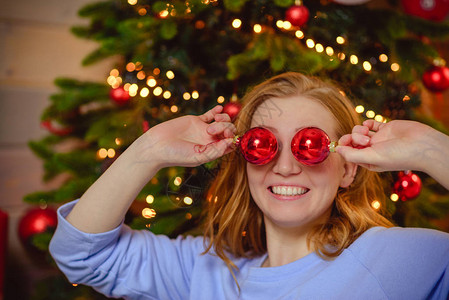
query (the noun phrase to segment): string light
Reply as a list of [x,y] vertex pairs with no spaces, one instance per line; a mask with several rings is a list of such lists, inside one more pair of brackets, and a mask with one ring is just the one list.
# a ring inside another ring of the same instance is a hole
[[156,211],[154,209],[150,208],[144,208],[142,211],[142,215],[143,217],[148,219],[152,218],[156,216]]
[[139,71],[136,76],[139,80],[141,80],[145,79],[146,75],[144,71]]
[[410,100],[411,98],[407,95],[405,95],[402,100],[403,101],[405,102]]
[[154,201],[154,196],[150,194],[146,197],[146,201],[148,204],[152,204]]
[[254,32],[256,33],[260,33],[262,30],[262,26],[259,24],[255,24],[253,27]]
[[318,53],[322,53],[324,50],[324,48],[322,44],[318,43],[315,45],[315,48]]
[[163,89],[161,87],[157,87],[153,90],[153,94],[156,96],[160,96],[163,92]]
[[395,63],[392,63],[391,65],[391,69],[394,73],[395,72],[399,71],[400,67],[399,64]]
[[108,153],[106,149],[104,148],[102,148],[98,150],[97,153],[97,157],[101,159],[105,159],[107,157]]
[[191,95],[187,92],[186,92],[184,93],[183,94],[183,99],[187,101],[191,99]]
[[290,30],[292,28],[292,24],[288,21],[284,21],[282,25],[282,28],[286,30]]
[[397,202],[399,200],[399,196],[395,193],[394,193],[390,195],[390,200],[394,202]]
[[175,75],[173,71],[170,70],[166,72],[166,74],[167,78],[171,80],[172,79],[176,76]]
[[150,92],[148,88],[144,87],[140,92],[140,96],[144,98],[148,96]]
[[365,108],[361,105],[357,105],[355,108],[355,111],[360,114],[364,112]]
[[374,200],[371,204],[372,207],[376,210],[380,209],[381,205],[381,204],[378,200]]
[[232,22],[232,27],[234,27],[236,29],[240,28],[242,24],[242,21],[239,19],[234,19]]
[[326,46],[326,54],[330,56],[334,55],[334,51],[332,47],[328,46],[327,48]]
[[180,186],[182,182],[182,178],[180,177],[176,177],[174,180],[174,185],[179,186]]
[[226,100],[225,99],[223,96],[219,96],[217,99],[217,102],[221,104],[222,103]]
[[366,113],[366,117],[370,118],[374,118],[375,114],[375,112],[371,110],[368,110]]
[[339,44],[344,44],[345,43],[345,39],[341,36],[339,36],[336,38],[336,42]]
[[388,60],[388,56],[385,54],[380,54],[379,56],[379,60],[382,62],[387,62]]
[[131,86],[129,88],[128,92],[131,97],[133,97],[137,95],[138,87],[138,85],[136,84],[131,84]]
[[187,205],[191,205],[193,203],[193,199],[189,197],[185,196],[187,197],[184,197],[183,202]]
[[115,140],[116,145],[121,145],[122,143],[122,139],[121,139],[117,137]]
[[351,55],[349,61],[350,59],[350,63],[355,65],[356,64],[358,63],[358,57],[355,55]]
[[110,72],[110,76],[116,77],[119,76],[119,71],[116,69],[112,69]]
[[280,20],[279,19],[276,23],[276,26],[281,29],[283,28],[284,21]]
[[135,69],[135,64],[131,62],[130,62],[125,66],[127,67],[125,67],[128,72],[133,72]]
[[314,48],[315,44],[315,42],[311,39],[307,39],[306,42],[307,47],[310,48]]
[[295,35],[298,39],[302,39],[304,38],[304,34],[301,30],[297,30],[295,33]]
[[107,150],[107,155],[110,159],[111,158],[115,157],[116,153],[114,149],[111,148]]
[[170,91],[166,91],[164,92],[163,93],[163,98],[168,99],[171,97],[171,92]]
[[199,97],[199,95],[198,91],[193,91],[191,95],[193,99],[198,99]]
[[173,105],[170,107],[170,111],[173,113],[174,113],[178,112],[179,108],[177,107],[179,106]]
[[128,2],[130,5],[134,5],[137,4],[137,0],[128,0]]
[[365,71],[369,72],[370,70],[371,72],[372,66],[368,61],[364,61],[362,65]]

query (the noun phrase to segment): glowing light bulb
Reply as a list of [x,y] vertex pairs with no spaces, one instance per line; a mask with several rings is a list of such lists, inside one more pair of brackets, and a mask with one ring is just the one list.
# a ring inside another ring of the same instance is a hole
[[371,65],[368,61],[364,61],[362,65],[365,71],[371,71],[372,67]]
[[395,63],[392,63],[391,66],[391,70],[395,72],[399,71],[400,69],[400,68],[399,64]]
[[351,55],[350,58],[350,63],[355,65],[356,64],[358,63],[358,57],[355,55]]
[[234,27],[236,29],[241,27],[242,23],[243,22],[239,19],[234,19],[232,22],[232,27]]
[[107,155],[110,159],[111,158],[115,157],[116,153],[117,152],[113,149],[111,148],[107,150]]
[[171,97],[171,92],[170,91],[166,91],[164,92],[163,93],[163,98],[168,99]]
[[295,33],[295,35],[298,39],[302,39],[304,38],[304,34],[301,30],[297,30]]
[[150,87],[155,87],[157,83],[157,81],[153,78],[155,77],[149,76],[147,80],[147,85]]
[[174,179],[174,183],[176,186],[180,186],[182,182],[182,178],[181,177],[177,177]]
[[129,62],[126,66],[126,70],[129,72],[133,72],[135,69],[135,64],[133,62]]
[[379,55],[379,60],[382,62],[387,62],[388,60],[388,56],[386,54],[383,54]]
[[150,194],[150,196],[149,194],[146,198],[146,202],[149,204],[152,204],[154,201],[154,196]]
[[189,197],[185,196],[187,197],[184,197],[183,202],[187,205],[191,205],[193,203],[193,199]]
[[220,96],[217,98],[217,102],[219,103],[223,103],[225,100],[226,99],[222,96]]
[[360,105],[358,105],[355,107],[355,111],[358,113],[363,113],[365,109],[364,106]]
[[334,53],[334,49],[332,47],[328,46],[327,48],[326,46],[326,54],[330,56],[332,56]]
[[380,209],[381,205],[381,204],[378,200],[374,200],[371,204],[372,207],[376,210]]
[[179,106],[173,105],[170,107],[170,111],[173,113],[174,113],[178,112],[179,108],[177,107]]
[[307,39],[306,42],[307,47],[310,48],[314,48],[315,44],[315,42],[311,39]]
[[322,44],[318,43],[315,45],[315,49],[318,53],[322,53],[324,50],[324,48]]
[[396,202],[399,200],[399,196],[395,193],[391,194],[390,197],[391,201]]
[[339,36],[336,38],[336,42],[339,44],[344,44],[345,43],[345,39],[341,36]]
[[191,95],[193,99],[198,99],[199,97],[199,95],[198,91],[193,91]]
[[163,89],[161,87],[157,87],[153,90],[153,94],[156,96],[160,96],[163,92]]
[[175,76],[174,72],[170,70],[166,72],[166,75],[168,79],[173,79]]
[[375,114],[375,112],[371,110],[369,110],[366,112],[366,116],[369,118],[374,118]]
[[144,87],[140,92],[140,96],[144,98],[148,96],[150,92],[148,88]]
[[260,33],[262,30],[262,26],[259,24],[255,24],[253,27],[254,32],[256,33]]
[[183,93],[183,99],[186,100],[186,101],[191,99],[191,95],[187,92]]

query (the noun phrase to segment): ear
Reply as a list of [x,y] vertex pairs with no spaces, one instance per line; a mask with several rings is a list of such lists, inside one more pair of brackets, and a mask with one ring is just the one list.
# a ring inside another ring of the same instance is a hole
[[344,172],[340,183],[340,187],[345,188],[349,187],[352,183],[354,180],[357,170],[357,165],[354,163],[345,161],[343,166]]

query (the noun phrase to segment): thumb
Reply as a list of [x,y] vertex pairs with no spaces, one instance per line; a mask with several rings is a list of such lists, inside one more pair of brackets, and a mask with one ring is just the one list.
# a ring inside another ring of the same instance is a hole
[[378,169],[374,163],[373,165],[373,159],[371,154],[370,156],[370,149],[368,148],[358,149],[359,148],[354,148],[350,146],[340,146],[340,145],[336,147],[336,152],[340,154],[346,161],[354,163],[360,166],[368,169],[374,171],[379,171],[376,169]]

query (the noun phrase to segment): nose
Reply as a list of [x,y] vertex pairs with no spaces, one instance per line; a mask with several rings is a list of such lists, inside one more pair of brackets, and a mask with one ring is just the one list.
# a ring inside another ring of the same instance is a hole
[[287,176],[294,175],[298,174],[302,172],[302,165],[296,160],[291,151],[290,147],[283,147],[283,149],[279,149],[278,154],[274,160],[273,172],[280,175],[285,177]]

